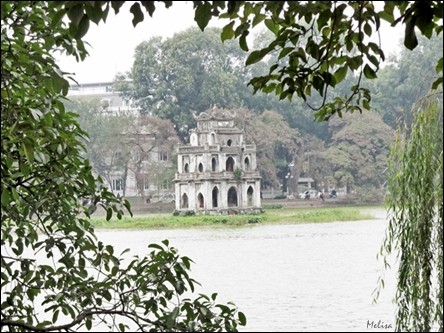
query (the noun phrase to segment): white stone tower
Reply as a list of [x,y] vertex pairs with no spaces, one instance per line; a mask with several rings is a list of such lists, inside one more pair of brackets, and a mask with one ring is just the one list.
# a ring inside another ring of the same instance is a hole
[[208,113],[201,113],[197,118],[197,128],[190,131],[190,144],[177,147],[178,157],[178,171],[175,178],[176,211],[181,212],[191,211],[214,214],[252,213],[261,211],[260,178],[256,163],[256,149],[255,144],[248,144],[244,143],[243,131],[234,126],[234,116],[227,111],[221,110],[213,110]]

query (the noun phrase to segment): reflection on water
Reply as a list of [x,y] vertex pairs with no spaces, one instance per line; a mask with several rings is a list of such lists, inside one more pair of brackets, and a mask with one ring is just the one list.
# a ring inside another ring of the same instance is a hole
[[393,327],[395,307],[391,302],[395,287],[395,272],[386,272],[386,286],[377,304],[372,304],[372,294],[381,271],[382,261],[375,258],[382,242],[386,224],[384,219],[370,221],[348,222],[337,222],[321,224],[279,225],[253,225],[242,228],[212,229],[113,231],[98,231],[99,240],[115,245],[120,250],[131,248],[131,254],[146,255],[148,244],[169,238],[171,245],[179,249],[179,254],[191,257],[195,263],[192,267],[191,276],[203,285],[196,291],[207,293],[218,292],[218,302],[232,301],[246,314],[248,322],[244,331],[267,332],[288,331],[378,331],[366,324],[380,321]]

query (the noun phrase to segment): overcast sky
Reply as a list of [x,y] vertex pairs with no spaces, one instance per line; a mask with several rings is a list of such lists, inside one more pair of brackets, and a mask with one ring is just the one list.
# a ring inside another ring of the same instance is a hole
[[[87,48],[90,54],[85,61],[78,63],[71,57],[57,56],[60,67],[63,71],[73,73],[76,80],[80,83],[112,82],[117,72],[129,72],[133,62],[134,50],[138,44],[154,36],[172,37],[177,32],[182,31],[192,26],[197,27],[194,18],[194,12],[190,1],[175,1],[172,7],[166,10],[162,3],[158,3],[152,18],[146,14],[145,19],[134,28],[132,24],[132,15],[129,11],[130,3],[124,5],[116,17],[111,9],[106,24],[102,22],[98,26],[92,23],[84,40],[92,45]],[[386,55],[396,51],[402,29],[391,28],[382,30],[381,37],[382,46]],[[222,27],[227,21],[212,19],[209,25]]]

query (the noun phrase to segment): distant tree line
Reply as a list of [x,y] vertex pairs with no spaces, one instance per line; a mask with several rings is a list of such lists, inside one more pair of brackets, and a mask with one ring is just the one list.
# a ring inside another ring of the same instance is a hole
[[[372,109],[364,111],[361,117],[346,114],[341,117],[336,116],[329,122],[315,121],[314,112],[301,100],[280,100],[277,96],[259,92],[253,93],[253,88],[247,85],[248,81],[267,71],[273,59],[265,58],[251,66],[244,67],[247,56],[233,41],[220,42],[221,29],[209,28],[202,32],[196,28],[191,28],[166,39],[154,37],[136,46],[134,63],[130,72],[116,74],[114,88],[135,101],[141,108],[141,113],[158,116],[171,121],[182,140],[186,141],[189,129],[196,127],[193,116],[215,106],[222,108],[238,110],[241,127],[247,129],[247,140],[255,141],[258,146],[258,159],[264,187],[278,187],[284,184],[289,192],[296,192],[298,177],[313,177],[319,187],[345,187],[348,192],[365,188],[379,188],[384,184],[389,148],[393,133],[400,121],[411,118],[414,101],[428,93],[436,77],[434,63],[437,52],[442,48],[442,40],[436,37],[431,40],[421,37],[421,47],[413,51],[405,50],[398,55],[390,56],[388,65],[379,71],[379,80],[362,82],[373,94]],[[329,99],[344,95],[354,78],[350,76],[332,90]],[[263,31],[252,43],[259,47],[273,37]],[[307,100],[313,105],[322,103],[321,95],[314,95]],[[266,118],[272,117],[265,121],[268,130],[261,125]]]

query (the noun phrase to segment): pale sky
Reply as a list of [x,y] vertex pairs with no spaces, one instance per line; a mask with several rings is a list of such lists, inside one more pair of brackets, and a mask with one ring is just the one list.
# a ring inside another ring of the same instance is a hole
[[[114,15],[114,11],[110,10],[106,23],[101,22],[98,26],[92,23],[88,32],[84,39],[90,44],[87,48],[90,54],[83,62],[77,63],[73,57],[57,56],[59,65],[63,71],[76,74],[74,76],[78,83],[112,82],[117,72],[128,72],[132,66],[134,51],[136,46],[154,36],[172,37],[177,32],[183,31],[190,27],[197,27],[194,17],[192,2],[188,1],[175,1],[172,7],[166,10],[162,3],[158,3],[152,18],[145,13],[145,19],[134,28],[132,24],[132,15],[129,11],[130,3],[124,4],[118,15]],[[382,48],[387,56],[397,50],[399,38],[402,31],[398,26],[396,30],[392,28],[382,30],[381,37]],[[216,26],[223,27],[228,21],[213,18],[208,26]],[[383,22],[387,28],[388,25]]]

